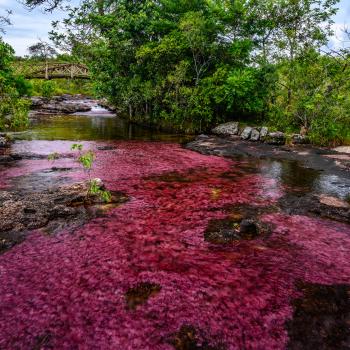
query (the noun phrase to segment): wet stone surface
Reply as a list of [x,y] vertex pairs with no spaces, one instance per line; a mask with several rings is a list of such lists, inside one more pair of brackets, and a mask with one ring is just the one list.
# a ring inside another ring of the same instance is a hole
[[246,205],[226,206],[224,210],[227,215],[227,217],[223,219],[215,219],[210,221],[205,231],[204,236],[205,241],[216,244],[223,244],[223,245],[232,243],[236,241],[247,240],[253,240],[259,238],[267,238],[271,233],[273,228],[271,224],[267,224],[261,221],[260,217],[265,214],[278,211],[278,207],[272,205],[268,206],[255,206],[247,204]]
[[293,350],[308,350],[317,349],[322,350],[335,349],[344,350],[350,348],[350,285],[323,285],[299,282],[297,286],[298,290],[302,293],[301,297],[293,301],[293,306],[294,310],[293,319],[287,322],[287,328],[289,336],[289,342],[286,349]]
[[[39,188],[34,191],[31,187],[25,187],[17,186],[18,190],[0,191],[0,253],[5,251],[22,242],[30,231],[36,229],[43,229],[46,233],[50,234],[61,231],[66,229],[71,230],[80,226],[92,218],[102,215],[104,206],[111,206],[120,204],[126,201],[127,197],[121,193],[116,192],[112,194],[112,199],[111,203],[105,204],[100,198],[95,195],[91,195],[87,196],[88,188],[86,183],[76,183],[74,184],[57,186],[49,189]],[[17,177],[16,182],[20,181],[21,177]]]
[[320,217],[341,222],[350,223],[350,206],[345,205],[343,206],[333,205],[337,203],[326,202],[322,203],[322,198],[312,194],[294,193],[288,193],[279,199],[278,203],[281,209],[290,215],[303,215]]
[[226,348],[223,344],[217,345],[210,345],[210,342],[199,335],[199,333],[196,328],[190,325],[183,325],[178,332],[171,336],[169,343],[177,350],[226,350]]
[[125,295],[127,307],[127,309],[131,310],[135,310],[138,306],[143,304],[147,302],[148,299],[157,295],[161,290],[161,286],[157,284],[153,283],[146,282],[143,282],[139,283],[135,286],[129,289],[128,290]]
[[205,231],[204,236],[205,241],[216,244],[229,244],[235,241],[246,240],[251,240],[266,237],[271,233],[271,227],[268,225],[258,220],[257,217],[237,210],[236,212],[232,212],[230,216],[224,219],[215,219],[210,221]]

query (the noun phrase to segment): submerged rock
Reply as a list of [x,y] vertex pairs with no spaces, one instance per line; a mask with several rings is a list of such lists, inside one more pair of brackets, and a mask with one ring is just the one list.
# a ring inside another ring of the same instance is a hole
[[241,216],[235,217],[231,217],[224,219],[217,219],[211,220],[204,234],[205,241],[216,244],[229,244],[235,241],[244,240],[251,240],[256,238],[260,236],[264,233],[267,233],[263,229],[263,225],[255,219],[245,219]]
[[288,214],[293,215],[308,215],[320,217],[342,222],[350,223],[350,205],[345,201],[340,200],[336,198],[328,196],[318,196],[310,194],[309,195],[293,193],[289,193],[279,199],[279,204],[282,209]]
[[216,345],[210,345],[210,343],[204,336],[200,334],[200,332],[196,330],[196,328],[191,325],[183,325],[178,332],[172,335],[169,340],[169,343],[174,346],[175,350],[223,350],[227,348],[222,344]]
[[289,338],[287,349],[293,350],[310,349],[328,350],[329,349],[350,349],[350,285],[325,285],[299,282],[297,285],[298,290],[304,294],[299,298],[293,301],[293,306],[294,310],[293,319],[287,322],[287,327]]
[[211,133],[222,136],[231,136],[238,135],[239,131],[239,123],[237,122],[230,122],[219,125],[211,131],[213,132]]
[[136,285],[128,290],[125,295],[127,306],[127,308],[131,310],[135,310],[138,306],[143,304],[147,302],[147,300],[153,296],[157,295],[161,290],[162,289],[160,285],[153,283],[145,282],[141,282]]

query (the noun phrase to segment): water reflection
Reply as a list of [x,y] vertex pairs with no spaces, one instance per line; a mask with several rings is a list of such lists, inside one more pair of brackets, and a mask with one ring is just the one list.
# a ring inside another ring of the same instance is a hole
[[22,133],[16,137],[23,140],[116,140],[120,139],[133,140],[152,140],[184,142],[189,141],[193,138],[187,135],[176,135],[143,127],[129,122],[101,109],[95,110],[77,115],[43,116],[37,116],[31,120],[30,128],[24,133]]
[[[121,118],[101,107],[97,105],[93,105],[91,111],[74,115],[48,116],[37,116],[32,118],[29,130],[24,133],[17,134],[16,138],[22,140],[75,140],[79,141],[126,140],[163,141],[178,142],[187,142],[192,140],[193,136],[183,135],[176,135],[164,132],[149,129],[129,122]],[[261,160],[252,159],[248,160],[249,165],[247,169],[246,159],[242,164],[243,159],[237,158],[241,165],[242,171],[247,172],[257,172],[276,181],[268,189],[277,193],[282,186],[286,191],[297,192],[300,194],[315,193],[324,193],[345,199],[350,194],[350,179],[327,174],[302,166],[297,161],[277,161],[265,159]],[[245,162],[246,166],[242,166]]]
[[350,179],[341,177],[334,175],[324,174],[320,171],[302,166],[296,161],[278,161],[264,160],[259,163],[260,172],[264,175],[275,180],[275,184],[271,186],[270,191],[274,186],[276,190],[282,185],[288,192],[298,192],[303,194],[312,193],[322,193],[338,197],[344,199],[350,194]]

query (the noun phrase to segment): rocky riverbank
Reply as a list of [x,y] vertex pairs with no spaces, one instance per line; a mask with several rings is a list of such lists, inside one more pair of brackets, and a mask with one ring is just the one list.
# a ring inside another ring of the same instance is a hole
[[286,134],[280,131],[271,131],[268,127],[264,126],[259,127],[243,126],[238,122],[229,122],[227,123],[221,124],[214,128],[212,131],[213,134],[221,137],[236,138],[238,137],[243,140],[247,140],[255,142],[260,141],[272,145],[285,145],[286,143],[295,144],[310,144],[309,139],[303,130],[300,134]]
[[200,135],[194,141],[187,144],[186,148],[194,150],[203,154],[207,154],[228,157],[232,157],[249,156],[261,159],[284,160],[296,161],[301,163],[305,167],[323,171],[335,174],[340,174],[346,177],[350,177],[350,154],[341,148],[335,150],[324,148],[320,148],[309,145],[295,144],[279,146],[280,145],[265,143],[255,143],[244,140],[239,136],[222,137],[214,135]]
[[[127,197],[121,193],[117,192],[113,193],[110,203],[104,203],[102,199],[97,195],[87,194],[89,192],[87,182],[81,182],[70,184],[58,183],[54,186],[46,188],[43,182],[43,176],[32,174],[32,180],[34,184],[31,188],[27,189],[21,186],[21,178],[16,180],[20,182],[10,189],[0,191],[0,253],[4,252],[24,240],[29,232],[35,229],[40,229],[47,234],[53,233],[67,229],[71,231],[95,217],[103,215],[104,211],[126,201]],[[57,168],[52,168],[46,173],[62,173],[73,169]],[[41,183],[41,188],[35,188],[36,181]]]
[[90,98],[82,95],[64,95],[60,96],[55,96],[49,99],[42,97],[31,97],[31,106],[32,114],[71,114],[79,112],[86,112],[90,111],[92,107]]
[[[192,142],[188,143],[185,147],[203,154],[220,156],[235,159],[256,159],[257,163],[262,160],[276,161],[287,169],[291,169],[282,177],[287,193],[278,200],[278,208],[289,215],[302,215],[320,217],[345,223],[350,223],[350,154],[346,153],[344,149],[334,150],[317,148],[310,145],[289,145],[279,146],[266,143],[254,143],[244,140],[239,136],[221,137],[213,135],[201,135]],[[314,185],[321,182],[321,186]]]

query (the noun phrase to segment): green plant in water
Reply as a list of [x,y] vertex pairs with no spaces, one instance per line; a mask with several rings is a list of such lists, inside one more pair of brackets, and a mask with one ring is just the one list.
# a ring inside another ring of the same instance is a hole
[[91,179],[91,172],[93,168],[95,158],[95,154],[92,150],[86,151],[88,152],[83,152],[83,144],[74,144],[71,146],[71,150],[80,152],[79,153],[77,160],[82,166],[85,171],[87,172],[88,176],[88,191],[87,196],[96,195],[100,197],[105,203],[110,203],[112,199],[111,193],[103,188],[100,183],[100,179]]

